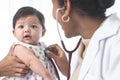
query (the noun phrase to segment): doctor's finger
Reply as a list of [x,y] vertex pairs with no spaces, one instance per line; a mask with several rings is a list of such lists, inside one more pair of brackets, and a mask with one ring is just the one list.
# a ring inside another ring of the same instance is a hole
[[64,52],[58,44],[53,44],[55,45],[51,45],[48,47],[50,51],[57,55],[58,56],[62,56],[62,52],[63,54]]
[[45,51],[45,52],[48,57],[55,59],[57,58],[57,55],[56,55],[52,52],[48,50]]

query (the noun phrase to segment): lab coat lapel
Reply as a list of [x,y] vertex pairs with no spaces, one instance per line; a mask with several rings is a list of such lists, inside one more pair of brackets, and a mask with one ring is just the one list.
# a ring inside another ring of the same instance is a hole
[[[100,42],[101,40],[113,35],[117,33],[116,32],[118,29],[120,25],[119,20],[115,18],[117,17],[114,15],[110,17],[110,19],[109,17],[107,21],[106,19],[104,23],[103,24],[105,25],[101,25],[101,26],[94,34],[90,41],[89,46],[88,44],[88,49],[87,49],[85,57],[82,63],[82,65],[80,71],[78,80],[84,80],[85,75],[86,75],[89,70],[90,67],[96,56],[98,52],[97,51],[99,50]],[[110,20],[114,20],[114,25],[113,23],[111,24],[112,21]],[[104,33],[106,34],[103,34]]]
[[[82,64],[80,71],[80,76],[78,77],[81,77],[77,80],[82,80],[86,74],[89,69],[90,66],[95,58],[95,57],[97,54],[96,55],[97,52],[99,43],[98,42],[100,41],[96,41],[94,38],[91,43],[90,41],[87,51],[86,50],[86,54]],[[89,46],[93,46],[92,47],[89,47]],[[93,45],[93,44],[94,44],[95,45]]]

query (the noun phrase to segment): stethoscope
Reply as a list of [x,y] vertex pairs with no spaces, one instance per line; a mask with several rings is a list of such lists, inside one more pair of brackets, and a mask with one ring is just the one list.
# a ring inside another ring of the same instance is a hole
[[68,53],[69,65],[68,69],[68,73],[67,80],[69,80],[70,76],[71,68],[71,64],[70,66],[72,57],[73,52],[75,52],[79,46],[82,38],[80,38],[76,46],[73,50],[69,51],[71,50],[67,50],[67,48],[66,48],[63,40],[62,39],[59,28],[58,23],[58,15],[59,11],[64,10],[66,8],[65,7],[61,8],[58,8],[56,11],[56,21],[57,29],[60,39],[63,49]]

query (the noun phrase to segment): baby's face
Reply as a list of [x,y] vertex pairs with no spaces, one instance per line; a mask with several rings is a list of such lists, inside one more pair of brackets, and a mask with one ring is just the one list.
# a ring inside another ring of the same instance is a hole
[[42,32],[43,32],[41,24],[38,18],[34,15],[29,15],[31,16],[23,17],[19,18],[16,23],[15,28],[13,31],[13,33],[18,40],[26,43],[34,45],[38,43],[41,36],[42,36]]

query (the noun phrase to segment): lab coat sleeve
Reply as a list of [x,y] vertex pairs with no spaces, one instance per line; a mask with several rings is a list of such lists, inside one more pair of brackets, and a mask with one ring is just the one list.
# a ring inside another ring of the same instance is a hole
[[104,80],[120,80],[120,40],[118,40],[115,42],[114,43],[111,48],[110,51],[110,56],[109,60],[110,60],[108,71],[106,75]]

